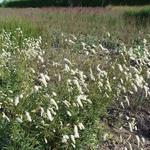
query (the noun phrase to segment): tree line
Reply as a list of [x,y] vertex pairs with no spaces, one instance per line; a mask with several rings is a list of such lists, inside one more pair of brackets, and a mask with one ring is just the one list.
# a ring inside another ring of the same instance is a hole
[[150,0],[22,0],[18,1],[14,1],[6,2],[5,5],[7,7],[38,7],[55,6],[62,6],[69,7],[67,6],[77,7],[75,6],[84,7],[93,7],[102,6],[104,7],[108,5],[143,5],[150,4]]

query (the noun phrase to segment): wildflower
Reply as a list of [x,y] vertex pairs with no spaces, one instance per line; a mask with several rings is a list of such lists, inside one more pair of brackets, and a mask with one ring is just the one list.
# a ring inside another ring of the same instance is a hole
[[71,143],[72,147],[75,149],[76,148],[75,144]]
[[2,113],[2,117],[8,121],[9,123],[10,121],[10,120],[3,111]]
[[103,52],[105,52],[107,55],[109,52],[110,51],[106,48],[104,48],[100,43],[99,46]]
[[50,81],[50,77],[46,74],[44,76],[47,81]]
[[123,140],[122,135],[120,135],[119,139],[120,137],[120,141],[122,144]]
[[40,63],[44,63],[44,58],[39,55],[38,54],[38,59],[42,62]]
[[135,124],[134,128],[137,132],[137,126]]
[[78,126],[80,130],[84,130],[85,128],[83,124],[82,123],[78,123]]
[[47,115],[49,120],[52,121],[53,121],[54,118],[53,117],[49,109],[47,109]]
[[42,85],[43,84],[46,88],[48,83],[46,82],[49,81],[49,77],[48,76],[43,74],[42,72],[40,75],[41,78],[38,80],[41,81]]
[[137,86],[133,83],[131,83],[131,85],[133,88],[136,93],[138,90]]
[[121,64],[118,64],[118,69],[119,67],[120,72],[123,72],[123,68]]
[[70,60],[66,58],[64,58],[64,62],[72,66],[72,64]]
[[124,147],[124,150],[128,150],[128,148],[126,147]]
[[72,115],[70,111],[67,111],[68,116],[70,116],[71,118]]
[[136,135],[136,137],[138,148],[140,147],[140,139],[138,135]]
[[45,143],[47,144],[48,142],[46,138],[44,138]]
[[85,80],[84,79],[85,77],[83,71],[79,71],[80,80],[84,83]]
[[[107,77],[107,72],[103,70],[100,69],[100,65],[101,64],[97,65],[97,71],[100,73],[98,75],[102,77]],[[99,78],[100,78],[100,77],[99,76]]]
[[141,138],[143,143],[145,143],[145,138],[143,137]]
[[8,90],[9,93],[13,94],[13,91],[12,90]]
[[64,71],[66,72],[70,72],[70,67],[66,64],[65,63]]
[[76,39],[78,38],[73,35],[71,35],[74,40],[78,40]]
[[90,70],[90,77],[92,81],[95,81],[95,77],[94,77],[91,67]]
[[124,86],[122,86],[122,89],[125,94],[127,91],[126,87]]
[[85,51],[85,54],[88,55],[89,55],[89,51]]
[[56,62],[53,61],[52,63],[52,67],[53,66],[57,67],[60,66],[60,64]]
[[147,99],[148,95],[149,87],[147,85],[143,85],[145,86],[143,87],[145,91],[145,96]]
[[75,44],[75,42],[70,39],[67,41],[71,44]]
[[101,72],[101,71],[100,67],[99,69],[100,65],[101,64],[97,65],[97,71],[100,72]]
[[109,92],[111,92],[112,91],[110,83],[108,77],[106,81],[106,86]]
[[56,113],[53,108],[49,108],[49,109],[53,115],[56,115]]
[[99,87],[103,87],[103,83],[100,81],[99,80],[98,85]]
[[34,86],[34,91],[37,92],[38,92],[41,87],[39,86]]
[[75,75],[76,73],[72,68],[71,71],[71,75]]
[[122,78],[120,80],[121,84],[125,83],[124,82]]
[[125,109],[123,102],[120,102],[120,103],[123,109],[124,107]]
[[17,122],[22,123],[23,123],[22,119],[18,117],[16,119]]
[[54,92],[52,92],[53,97],[54,96],[56,96],[58,95]]
[[74,79],[73,82],[77,87],[78,90],[81,95],[83,93],[82,88],[79,84],[79,81],[76,79]]
[[23,94],[20,94],[20,96],[18,96],[22,99],[23,98]]
[[108,136],[108,133],[105,133],[103,137],[103,140],[106,141]]
[[125,99],[128,105],[129,107],[130,105],[130,104],[129,100],[127,96],[125,96]]
[[132,146],[130,142],[128,142],[129,148],[129,150],[133,150]]
[[83,50],[85,48],[86,44],[87,43],[82,42],[81,43],[83,47]]
[[77,125],[74,125],[74,136],[75,138],[79,138],[79,134]]
[[74,135],[69,136],[71,137],[71,141],[75,144],[76,143]]
[[61,80],[61,76],[62,75],[58,74],[58,79],[59,83]]
[[76,99],[78,104],[79,104],[79,106],[83,108],[83,105],[81,100],[80,97],[76,97],[78,98]]
[[71,104],[69,104],[71,103],[66,100],[64,100],[63,103],[69,108]]
[[143,43],[146,44],[147,42],[147,40],[145,39],[143,39]]
[[109,32],[107,32],[107,36],[110,37],[111,36]]
[[29,112],[25,112],[26,117],[29,122],[32,122],[31,116],[30,116]]
[[142,76],[137,74],[135,74],[135,81],[138,87],[142,87],[144,80]]
[[61,120],[60,123],[61,127],[63,127],[63,124]]
[[52,97],[50,100],[50,103],[55,106],[56,110],[58,110],[58,106],[56,102]]
[[138,74],[140,73],[135,67],[131,66],[130,67],[131,72]]
[[17,106],[19,102],[19,97],[18,95],[15,99],[15,106]]
[[43,116],[44,112],[44,108],[42,107],[40,107],[41,112],[41,116]]
[[130,119],[129,116],[125,116],[128,121]]
[[147,77],[149,80],[150,76],[150,70],[147,70]]
[[130,132],[133,132],[133,128],[131,123],[130,122],[128,123],[129,125]]
[[62,142],[63,143],[67,143],[68,139],[69,141],[69,136],[67,135],[63,135]]
[[96,51],[94,49],[90,49],[90,52],[95,55],[96,53]]

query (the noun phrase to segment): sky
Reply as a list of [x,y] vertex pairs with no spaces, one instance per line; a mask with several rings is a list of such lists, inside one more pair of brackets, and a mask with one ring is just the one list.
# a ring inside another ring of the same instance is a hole
[[0,3],[4,1],[2,0],[0,0]]

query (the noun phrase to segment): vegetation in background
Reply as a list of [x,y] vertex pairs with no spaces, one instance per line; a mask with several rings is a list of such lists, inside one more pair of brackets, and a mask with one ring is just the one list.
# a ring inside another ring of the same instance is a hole
[[21,1],[18,0],[14,1],[4,1],[2,5],[6,6],[7,7],[36,7],[53,6],[67,6],[65,7],[70,6],[74,6],[72,7],[78,6],[83,7],[87,7],[91,6],[92,7],[100,6],[115,5],[143,5],[150,4],[149,0],[121,0],[123,1],[117,0],[19,0]]
[[129,20],[132,20],[133,21],[134,19],[137,24],[145,25],[150,23],[150,8],[148,7],[146,8],[138,9],[134,10],[133,8],[133,10],[129,10],[124,13],[125,20],[126,18],[129,23]]
[[[145,24],[142,24],[134,19],[128,19],[124,17],[124,11],[132,9],[136,11],[136,9],[141,9],[138,7],[133,7],[131,8],[125,7],[126,8],[114,7],[111,8],[107,8],[103,9],[99,8],[87,8],[89,9],[83,8],[84,9],[78,8],[53,8],[49,9],[45,8],[41,9],[35,8],[37,9],[6,9],[4,8],[0,9],[0,25],[1,29],[5,29],[9,31],[14,30],[18,27],[21,27],[25,34],[34,35],[43,35],[48,42],[51,43],[51,39],[53,36],[53,34],[57,34],[57,32],[62,32],[70,34],[71,33],[77,35],[81,34],[86,35],[91,35],[95,38],[103,39],[106,32],[110,32],[113,37],[113,41],[121,40],[128,44],[132,44],[133,39],[138,39],[139,35],[141,37],[150,32],[148,17]],[[144,25],[144,29],[143,26]]]

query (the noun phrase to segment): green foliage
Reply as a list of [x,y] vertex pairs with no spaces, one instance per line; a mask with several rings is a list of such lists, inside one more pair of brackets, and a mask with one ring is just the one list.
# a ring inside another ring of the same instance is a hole
[[135,22],[139,25],[144,25],[149,24],[150,20],[150,8],[146,7],[148,8],[139,9],[135,10],[129,10],[125,12],[124,13],[124,18],[129,21],[130,20],[135,20]]
[[2,5],[5,5],[7,7],[35,7],[52,6],[75,6],[90,7],[88,6],[93,7],[99,6],[116,5],[143,5],[150,4],[149,0],[122,0],[124,1],[116,0],[22,0],[20,1],[14,1],[6,2],[8,3]]
[[[7,31],[11,31],[9,32],[16,30],[16,28],[21,28],[24,33],[24,36],[28,37],[29,36],[33,36],[35,37],[39,35],[40,34],[36,32],[38,31],[41,32],[40,29],[41,28],[37,28],[39,27],[33,24],[29,21],[27,20],[25,21],[22,19],[13,18],[13,20],[10,16],[10,18],[0,19],[0,31],[2,32],[3,30]],[[17,33],[13,32],[14,35],[15,33],[17,37]],[[17,40],[19,40],[18,38]]]
[[130,6],[134,5],[136,6],[139,5],[143,5],[150,4],[149,0],[109,0],[109,3],[113,5],[132,5]]

